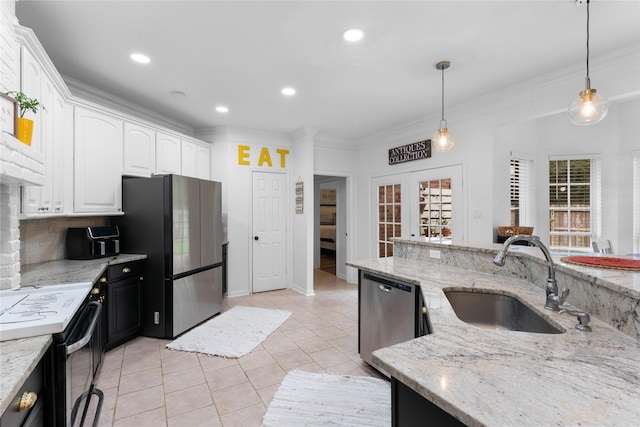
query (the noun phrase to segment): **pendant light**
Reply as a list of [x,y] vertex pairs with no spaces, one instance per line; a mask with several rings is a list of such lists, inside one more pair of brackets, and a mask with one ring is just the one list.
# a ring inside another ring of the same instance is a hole
[[442,110],[442,114],[439,129],[432,138],[432,143],[433,147],[436,151],[443,152],[449,151],[454,146],[454,142],[452,134],[448,130],[446,121],[444,117],[444,71],[450,67],[450,61],[441,61],[436,64],[436,69],[442,71]]
[[590,81],[589,72],[589,6],[590,0],[587,0],[587,49],[586,68],[587,74],[585,80],[585,89],[581,91],[578,98],[569,106],[568,113],[570,117],[570,121],[574,124],[579,125],[588,125],[599,122],[607,115],[609,104],[608,100],[597,93],[596,89],[592,89]]

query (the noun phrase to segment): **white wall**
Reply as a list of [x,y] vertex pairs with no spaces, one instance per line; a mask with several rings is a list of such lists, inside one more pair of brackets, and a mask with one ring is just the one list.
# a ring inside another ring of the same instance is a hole
[[[229,242],[228,251],[228,280],[227,297],[250,295],[253,269],[252,250],[253,245],[252,224],[252,171],[268,171],[288,173],[290,182],[294,154],[290,153],[286,158],[285,168],[280,168],[280,158],[275,151],[280,148],[292,151],[292,143],[289,135],[245,129],[222,127],[198,134],[202,139],[212,142],[212,178],[223,182],[223,216],[226,220],[227,238]],[[273,163],[271,167],[258,165],[259,153],[264,146],[268,149]],[[249,165],[241,165],[238,161],[238,145],[249,146]],[[291,245],[291,233],[289,233],[289,247],[293,249]],[[291,277],[288,277],[287,287],[291,285]],[[291,262],[288,261],[288,271],[291,271]]]
[[[640,100],[640,53],[636,46],[628,46],[592,61],[591,70],[592,85],[613,102],[608,117],[601,123],[585,127],[571,125],[566,116],[566,109],[584,86],[584,64],[555,71],[532,80],[447,108],[448,125],[456,138],[456,146],[448,153],[433,153],[433,158],[391,166],[387,164],[387,149],[429,138],[438,126],[439,116],[435,115],[362,139],[354,156],[349,150],[326,152],[316,149],[316,174],[331,175],[345,167],[340,161],[342,157],[351,159],[349,168],[354,174],[354,190],[350,198],[353,208],[351,241],[354,248],[349,260],[375,257],[375,245],[372,239],[371,178],[400,173],[404,173],[463,163],[464,196],[466,209],[465,239],[470,241],[493,242],[496,226],[508,224],[508,158],[510,149],[532,152],[542,170],[537,171],[538,181],[546,179],[545,165],[550,154],[578,154],[598,152],[603,153],[603,188],[608,190],[603,202],[608,208],[603,233],[618,241],[619,252],[631,251],[631,151],[640,148],[639,110]],[[536,229],[544,238],[544,230],[548,228],[546,190],[539,185]],[[351,271],[347,277],[356,278]]]

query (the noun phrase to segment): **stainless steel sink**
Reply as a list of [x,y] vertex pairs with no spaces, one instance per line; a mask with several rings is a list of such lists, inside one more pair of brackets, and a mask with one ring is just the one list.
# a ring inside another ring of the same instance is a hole
[[515,297],[496,293],[489,293],[473,291],[445,290],[445,294],[458,318],[467,323],[480,327],[492,329],[498,329],[536,333],[554,334],[565,333],[564,329],[551,323],[531,308]]

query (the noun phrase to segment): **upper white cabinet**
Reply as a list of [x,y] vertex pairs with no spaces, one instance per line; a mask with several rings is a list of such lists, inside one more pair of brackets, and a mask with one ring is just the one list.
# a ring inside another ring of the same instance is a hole
[[196,143],[189,141],[183,140],[181,141],[182,155],[182,175],[193,177],[198,177],[198,152],[197,150],[198,146]]
[[203,179],[210,179],[211,175],[211,160],[210,158],[211,154],[210,145],[197,144],[197,158],[198,168],[197,177]]
[[34,127],[31,147],[44,155],[45,169],[44,186],[26,186],[22,188],[22,213],[28,215],[42,215],[61,214],[65,213],[64,195],[65,157],[65,144],[71,144],[67,141],[71,136],[70,123],[67,116],[71,107],[65,103],[64,98],[34,56],[27,48],[22,47],[22,91],[30,97],[38,99],[43,107],[37,114],[27,114],[29,118],[34,119]]
[[210,149],[208,145],[202,144],[194,141],[182,140],[182,175],[204,179],[210,179]]
[[[21,65],[22,69],[21,78],[21,91],[25,93],[27,97],[38,99],[48,110],[47,101],[43,96],[43,86],[47,87],[51,85],[50,80],[47,84],[43,69],[36,57],[30,50],[23,46],[21,49]],[[25,118],[33,119],[34,123],[31,146],[36,151],[43,152],[42,128],[41,123],[46,111],[41,109],[37,115],[27,111]]]
[[124,174],[140,176],[150,176],[155,172],[156,162],[156,132],[151,128],[127,122],[124,122],[124,151],[123,168]]
[[182,151],[181,144],[181,140],[177,137],[159,132],[156,132],[156,174],[181,174],[182,170],[182,166],[181,155]]
[[112,213],[121,211],[121,178],[123,170],[123,120],[118,119],[100,112],[90,110],[80,107],[75,107],[74,140],[74,211],[81,213]]

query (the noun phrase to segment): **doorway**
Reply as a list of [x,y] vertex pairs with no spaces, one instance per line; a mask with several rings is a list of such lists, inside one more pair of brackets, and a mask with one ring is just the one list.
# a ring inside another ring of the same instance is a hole
[[252,195],[252,229],[253,243],[252,254],[253,260],[252,293],[282,289],[287,287],[287,276],[286,263],[288,250],[287,243],[286,213],[288,204],[287,175],[283,173],[263,172],[254,171],[252,175],[253,188]]
[[465,232],[463,180],[462,175],[463,169],[461,164],[450,166],[373,178],[371,199],[373,203],[371,207],[376,219],[372,224],[372,240],[376,246],[371,248],[373,257],[393,257],[393,239],[399,237],[420,236],[429,241],[440,242],[449,242],[453,239],[464,240]]
[[346,210],[346,201],[347,177],[315,175],[314,180],[315,199],[314,252],[314,268],[322,270],[343,279],[346,279],[346,240],[347,219]]

